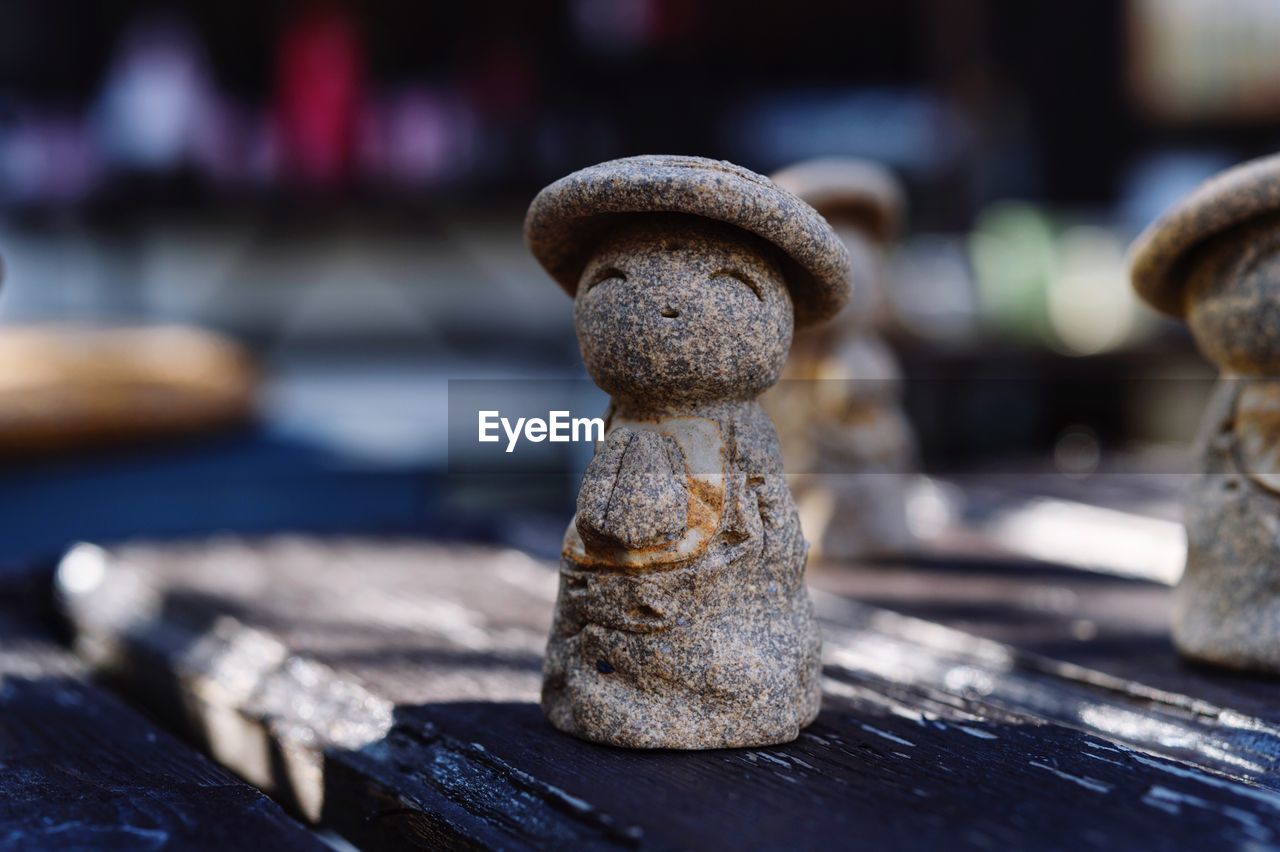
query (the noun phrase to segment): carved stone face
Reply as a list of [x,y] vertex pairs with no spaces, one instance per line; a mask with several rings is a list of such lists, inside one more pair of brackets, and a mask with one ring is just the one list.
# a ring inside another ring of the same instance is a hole
[[1221,368],[1246,375],[1280,373],[1280,217],[1273,216],[1223,234],[1200,249],[1193,258],[1187,285],[1187,321],[1199,347],[1206,356]]
[[584,269],[575,300],[575,322],[584,362],[594,381],[611,395],[657,403],[668,401],[752,399],[778,379],[792,340],[793,308],[778,259],[770,248],[745,232],[707,220],[676,216],[638,216],[606,237]]

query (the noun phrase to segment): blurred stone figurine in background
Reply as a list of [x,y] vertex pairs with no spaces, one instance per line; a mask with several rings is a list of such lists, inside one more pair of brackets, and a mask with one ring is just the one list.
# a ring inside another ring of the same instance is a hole
[[912,547],[914,538],[908,525],[906,499],[915,459],[915,436],[900,406],[901,373],[895,356],[877,333],[889,311],[883,278],[882,250],[896,233],[904,206],[900,186],[889,170],[869,161],[835,158],[801,162],[772,175],[773,181],[816,208],[830,223],[852,257],[853,299],[832,323],[798,333],[781,384],[766,396],[765,406],[777,422],[788,472],[814,474],[795,480],[799,511],[818,554],[826,559],[849,560],[870,555],[899,553]]
[[1201,351],[1222,370],[1195,446],[1193,469],[1184,501],[1188,548],[1186,568],[1174,594],[1173,640],[1181,652],[1194,659],[1235,668],[1280,672],[1280,156],[1271,156],[1230,169],[1193,191],[1144,232],[1131,250],[1131,274],[1136,291],[1158,310],[1186,320]]
[[604,440],[587,468],[564,545],[559,596],[544,669],[543,710],[554,726],[585,739],[626,747],[691,749],[764,745],[790,741],[817,716],[820,700],[820,640],[803,579],[807,548],[783,473],[775,429],[755,398],[779,378],[796,326],[833,316],[848,296],[848,258],[836,235],[812,208],[759,175],[731,164],[693,157],[643,156],[609,162],[568,175],[540,192],[524,222],[527,243],[541,264],[575,299],[575,322],[585,366],[596,383],[611,395]]

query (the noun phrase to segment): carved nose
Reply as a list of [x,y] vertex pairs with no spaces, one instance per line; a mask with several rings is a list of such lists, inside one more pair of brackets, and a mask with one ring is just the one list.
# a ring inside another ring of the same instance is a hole
[[665,318],[676,318],[680,316],[680,311],[669,303],[661,309],[660,314]]

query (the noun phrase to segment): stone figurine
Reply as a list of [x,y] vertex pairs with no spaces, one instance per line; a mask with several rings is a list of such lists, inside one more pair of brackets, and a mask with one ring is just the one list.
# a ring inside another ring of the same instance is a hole
[[1222,371],[1194,447],[1194,466],[1184,498],[1188,550],[1186,568],[1174,594],[1173,639],[1180,652],[1193,659],[1234,668],[1280,673],[1280,156],[1270,156],[1227,170],[1186,196],[1139,237],[1131,252],[1131,279],[1137,292],[1156,309],[1186,320],[1201,351]]
[[604,439],[588,465],[563,548],[559,596],[545,663],[542,708],[553,726],[581,738],[624,747],[692,749],[759,746],[791,741],[818,714],[820,699],[820,639],[803,579],[807,547],[783,472],[777,435],[756,397],[779,378],[796,325],[812,324],[838,312],[849,293],[848,256],[831,228],[811,207],[761,176],[732,164],[694,157],[643,156],[611,161],[572,174],[548,186],[534,199],[525,222],[526,242],[545,270],[574,298],[575,323],[584,362],[593,380],[611,396]]
[[777,422],[788,471],[816,474],[793,480],[801,516],[820,556],[842,561],[911,550],[915,540],[907,519],[907,497],[916,458],[915,436],[901,405],[901,372],[898,361],[878,332],[889,312],[883,270],[883,249],[898,230],[904,206],[902,188],[890,171],[870,161],[831,157],[797,163],[771,176],[773,181],[810,204],[828,220],[852,258],[853,298],[833,322],[798,332],[782,381],[766,399],[766,406]]

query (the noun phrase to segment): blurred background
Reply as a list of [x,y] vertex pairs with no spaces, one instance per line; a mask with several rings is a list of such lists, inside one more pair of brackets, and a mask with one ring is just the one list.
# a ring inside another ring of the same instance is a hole
[[[927,470],[1054,470],[1077,481],[1116,466],[1171,470],[1200,413],[1210,373],[1179,326],[1147,312],[1129,293],[1123,256],[1128,242],[1170,202],[1218,169],[1280,148],[1280,5],[1270,0],[1099,0],[1034,5],[1010,0],[792,0],[783,7],[726,0],[498,0],[480,4],[368,0],[155,3],[7,0],[0,35],[0,410],[0,565],[44,564],[73,540],[276,530],[404,532],[498,540],[555,553],[585,459],[580,448],[557,455],[555,471],[451,472],[447,424],[450,380],[582,378],[569,302],[522,247],[520,225],[527,202],[545,183],[596,161],[638,153],[689,153],[729,159],[762,173],[819,154],[869,157],[894,169],[909,193],[908,228],[890,254],[890,341],[905,365],[907,398]],[[597,415],[605,398],[587,393],[574,414]]]

